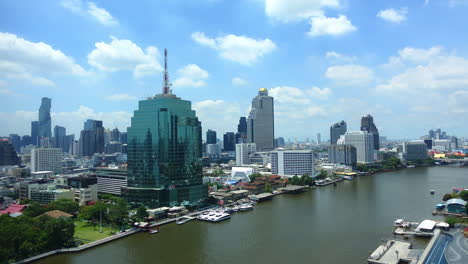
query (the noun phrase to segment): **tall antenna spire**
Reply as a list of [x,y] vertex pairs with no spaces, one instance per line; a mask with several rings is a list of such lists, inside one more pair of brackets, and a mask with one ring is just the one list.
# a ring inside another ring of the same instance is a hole
[[169,81],[169,77],[167,67],[167,49],[165,49],[164,52],[164,71],[163,88],[163,95],[167,95],[172,93],[171,88],[170,90],[171,84]]

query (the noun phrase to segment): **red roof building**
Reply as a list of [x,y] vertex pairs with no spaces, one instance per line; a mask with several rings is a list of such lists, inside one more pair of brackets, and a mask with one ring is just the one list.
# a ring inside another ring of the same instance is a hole
[[6,214],[21,213],[22,210],[26,207],[25,205],[13,204],[6,209],[1,211],[0,210],[0,215]]

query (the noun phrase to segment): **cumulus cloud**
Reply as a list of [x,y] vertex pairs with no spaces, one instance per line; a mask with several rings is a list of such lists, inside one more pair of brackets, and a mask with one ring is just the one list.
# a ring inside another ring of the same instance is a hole
[[374,75],[373,70],[364,66],[355,64],[349,64],[345,65],[339,65],[330,67],[326,70],[325,77],[329,79],[342,85],[362,85],[369,84],[374,79]]
[[248,83],[248,81],[239,77],[234,77],[231,81],[233,85],[237,86],[241,86],[249,84]]
[[61,3],[62,6],[67,9],[76,14],[90,18],[105,26],[112,26],[118,24],[118,20],[113,17],[108,11],[103,8],[98,7],[95,3],[90,1],[76,0],[63,0]]
[[202,126],[205,132],[208,129],[212,129],[218,132],[218,135],[221,135],[226,132],[235,131],[238,121],[240,116],[245,116],[246,113],[241,110],[247,107],[242,107],[239,103],[235,102],[230,102],[222,100],[202,100],[204,101],[195,102],[193,105],[194,110],[196,110],[198,118],[202,122]]
[[149,75],[157,74],[163,70],[157,59],[159,56],[159,52],[157,48],[153,46],[147,47],[145,52],[144,50],[130,40],[121,39],[111,36],[111,43],[99,42],[95,43],[95,48],[88,56],[88,63],[93,66],[103,71],[112,72],[127,70],[133,71],[133,75],[137,78]]
[[313,16],[319,16],[323,14],[323,9],[328,8],[338,8],[340,5],[339,0],[265,0],[265,11],[266,15],[275,19],[282,22],[287,22],[303,20]]
[[195,64],[190,64],[180,68],[177,72],[177,79],[173,82],[173,86],[176,87],[198,87],[205,86],[206,84],[204,80],[208,78],[209,77],[209,73]]
[[388,9],[382,10],[378,12],[377,17],[389,22],[398,24],[406,20],[407,20],[408,8],[404,7],[403,7],[399,9],[388,8],[390,9]]
[[426,49],[422,49],[410,47],[406,47],[398,51],[398,56],[390,56],[388,63],[383,65],[384,68],[393,68],[402,67],[408,64],[423,64],[428,62],[436,57],[446,55],[443,46],[436,46]]
[[121,101],[136,100],[137,98],[136,96],[132,96],[127,94],[112,94],[114,95],[107,96],[103,99],[110,101]]
[[274,42],[269,39],[255,39],[244,36],[239,36],[231,34],[222,37],[212,38],[207,37],[203,32],[194,32],[191,36],[193,40],[201,45],[211,48],[217,51],[220,56],[225,59],[245,65],[251,65],[257,62],[261,58],[267,54],[270,53],[276,49]]
[[75,63],[73,59],[60,51],[43,42],[32,42],[19,37],[14,34],[0,32],[0,76],[1,78],[25,81],[37,86],[55,86],[55,83],[48,78],[51,75],[63,74],[81,76],[88,74],[81,66]]
[[340,15],[337,17],[328,17],[321,15],[323,16],[319,16],[311,17],[309,23],[310,21],[311,28],[307,35],[313,37],[325,35],[337,36],[341,36],[352,32],[358,30],[345,15]]
[[327,60],[333,63],[351,63],[356,61],[358,59],[354,56],[347,56],[334,51],[328,51],[330,52],[326,52],[325,56]]
[[308,89],[302,89],[294,87],[284,86],[278,86],[280,87],[275,87],[269,90],[269,94],[274,97],[275,105],[275,116],[281,119],[287,120],[288,119],[301,119],[320,116],[326,116],[327,112],[323,106],[314,103],[314,99],[319,93],[319,97],[328,96],[331,92],[329,88],[322,89],[315,87]]

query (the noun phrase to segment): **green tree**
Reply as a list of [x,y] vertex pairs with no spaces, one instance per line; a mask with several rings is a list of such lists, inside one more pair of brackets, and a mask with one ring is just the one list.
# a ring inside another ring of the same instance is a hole
[[249,176],[251,182],[254,182],[256,178],[261,177],[261,174],[257,173],[254,173]]
[[289,184],[294,185],[300,185],[300,180],[298,176],[297,175],[293,176],[293,177],[289,179]]
[[449,193],[446,194],[445,193],[442,199],[443,201],[447,201],[453,198],[453,195]]
[[459,194],[459,197],[465,201],[468,201],[468,192],[467,190],[463,190],[465,191],[461,191]]
[[369,170],[369,168],[364,164],[358,164],[357,166],[357,170],[361,172],[368,172]]
[[25,210],[24,208],[23,214],[26,216],[31,217],[35,217],[40,215],[47,211],[45,208],[38,203],[36,202],[31,202]]
[[307,174],[303,175],[301,178],[301,182],[302,180],[303,185],[312,186],[314,182],[314,180]]
[[140,221],[141,221],[147,218],[149,215],[145,207],[144,206],[140,206],[137,210],[135,217]]
[[317,174],[316,178],[321,179],[326,179],[324,178],[328,177],[328,173],[324,170],[322,169],[318,175]]
[[107,212],[108,206],[106,203],[100,202],[95,203],[97,204],[82,207],[78,216],[79,219],[85,220],[92,224],[95,231],[96,226],[99,222],[102,216],[103,223],[107,221]]
[[264,190],[264,192],[269,193],[273,192],[272,191],[272,188],[270,183],[266,182],[268,183],[265,183]]
[[122,199],[118,199],[115,203],[110,206],[108,212],[108,219],[111,224],[119,228],[125,223],[128,222],[128,205],[126,201]]
[[49,204],[48,210],[58,210],[71,214],[76,214],[79,210],[80,208],[78,203],[70,199],[59,199]]

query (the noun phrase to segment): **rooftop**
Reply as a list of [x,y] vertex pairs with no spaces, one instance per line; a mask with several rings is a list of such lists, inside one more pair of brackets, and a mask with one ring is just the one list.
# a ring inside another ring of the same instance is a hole
[[59,210],[51,210],[53,211],[49,211],[42,214],[41,216],[45,215],[56,219],[61,217],[68,218],[72,217],[73,215],[67,213]]
[[13,204],[6,209],[1,211],[0,210],[0,215],[6,214],[10,214],[19,213],[26,207],[25,205]]

